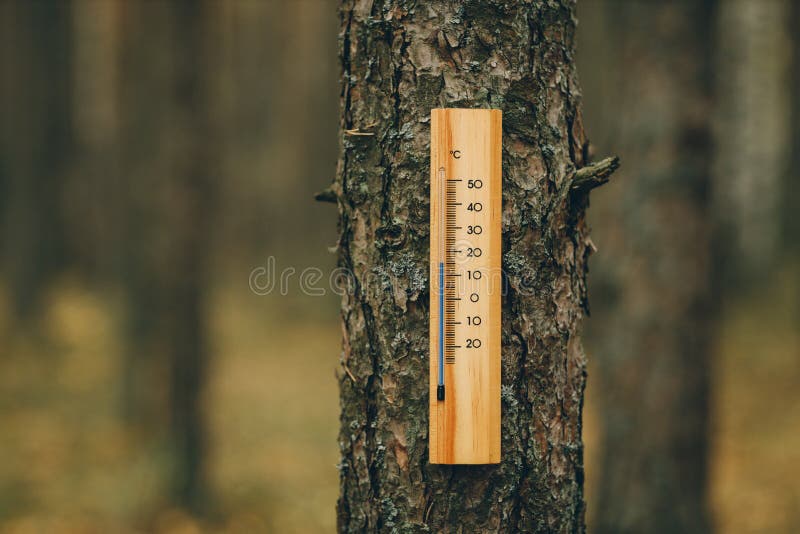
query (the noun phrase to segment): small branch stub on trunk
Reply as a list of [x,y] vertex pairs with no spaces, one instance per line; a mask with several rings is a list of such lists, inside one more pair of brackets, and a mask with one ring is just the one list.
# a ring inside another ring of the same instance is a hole
[[619,167],[620,163],[619,157],[618,156],[608,157],[598,162],[590,164],[575,171],[570,188],[572,193],[585,193],[608,182],[614,171]]

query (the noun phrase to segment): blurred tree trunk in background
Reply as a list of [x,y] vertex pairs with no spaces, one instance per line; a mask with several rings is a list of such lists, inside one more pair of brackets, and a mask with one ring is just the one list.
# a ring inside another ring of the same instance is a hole
[[[266,254],[277,257],[282,264],[328,263],[329,258],[320,258],[320,251],[334,242],[334,232],[321,232],[317,220],[297,215],[297,206],[305,204],[313,209],[312,195],[329,183],[337,153],[335,139],[338,122],[336,94],[337,86],[336,47],[329,45],[336,40],[336,2],[325,0],[280,1],[215,3],[223,30],[223,60],[217,75],[224,86],[222,95],[223,105],[226,176],[221,201],[226,216],[220,220],[220,242],[228,253],[214,260],[238,272],[242,263],[252,266],[264,264]],[[291,228],[282,228],[286,221],[292,221]]]
[[602,106],[615,111],[609,122],[619,129],[605,134],[619,151],[624,167],[608,194],[603,221],[611,224],[596,237],[600,253],[593,264],[592,289],[595,293],[590,337],[598,375],[591,385],[600,401],[602,434],[597,499],[590,504],[595,531],[602,533],[698,533],[710,530],[707,501],[710,348],[715,309],[710,276],[711,215],[709,202],[712,156],[710,115],[713,2],[605,2],[610,26],[603,33],[612,63],[597,67],[601,77],[612,77]]
[[792,2],[789,34],[791,39],[792,61],[790,70],[791,74],[789,81],[790,93],[791,140],[790,155],[785,176],[785,186],[781,208],[783,231],[783,244],[789,253],[794,256],[795,260],[800,260],[800,218],[797,214],[797,200],[800,196],[800,2]]
[[199,513],[204,498],[204,460],[206,440],[202,400],[208,357],[206,292],[209,286],[209,250],[214,218],[214,194],[219,171],[218,145],[211,101],[214,43],[213,4],[186,0],[167,3],[123,4],[126,22],[121,51],[124,80],[120,83],[124,142],[123,167],[128,174],[127,183],[122,275],[129,304],[128,350],[125,369],[125,408],[131,422],[147,425],[146,431],[166,438],[173,467],[171,480],[173,502]]
[[[340,487],[338,522],[339,532],[584,532],[583,462],[580,424],[586,364],[578,332],[586,300],[586,262],[590,248],[584,217],[588,191],[572,191],[574,168],[584,165],[585,146],[573,58],[575,25],[573,1],[469,2],[382,0],[366,2],[344,0],[341,7],[340,53],[343,71],[341,131],[358,129],[371,135],[343,135],[337,178],[333,187],[340,213],[339,265],[351,273],[353,290],[342,298],[344,336],[341,374]],[[504,110],[503,266],[509,289],[503,303],[503,421],[502,464],[495,466],[445,466],[428,464],[428,384],[429,114],[433,107],[492,107]]]
[[70,4],[65,2],[34,2],[12,1],[0,3],[0,59],[3,73],[0,82],[0,189],[0,213],[4,230],[0,258],[15,316],[24,323],[33,318],[39,310],[41,294],[50,278],[63,268],[66,255],[63,230],[62,189],[71,151],[71,31]]
[[174,178],[169,195],[175,202],[167,223],[173,232],[169,268],[167,272],[166,302],[169,330],[168,348],[171,360],[170,379],[171,434],[175,452],[174,490],[177,501],[198,513],[203,502],[205,481],[204,458],[207,438],[202,397],[206,376],[209,347],[206,319],[208,314],[206,293],[209,288],[210,247],[214,217],[216,184],[221,180],[217,131],[212,98],[214,91],[213,78],[217,46],[212,3],[207,1],[181,0],[173,3],[174,47],[176,51],[175,76],[171,89],[178,129],[171,167]]
[[120,1],[72,0],[73,55],[72,68],[74,129],[75,133],[75,177],[66,184],[64,208],[75,266],[80,274],[94,285],[114,282],[113,275],[117,270],[121,217],[124,212],[122,197],[126,190],[120,166],[120,130],[119,89],[120,27],[124,23]]
[[161,311],[163,259],[169,245],[168,235],[172,229],[162,223],[163,214],[169,209],[164,198],[166,185],[170,177],[169,161],[171,108],[173,104],[169,91],[172,45],[169,41],[170,27],[165,3],[121,3],[121,16],[125,21],[120,30],[119,65],[120,80],[116,85],[119,91],[120,127],[120,167],[123,174],[122,211],[118,244],[119,276],[126,301],[125,346],[122,399],[123,412],[129,422],[141,427],[149,423],[156,428],[163,425],[166,385],[163,370],[164,340],[168,334],[160,316]]
[[780,258],[780,218],[781,197],[791,141],[791,97],[790,88],[792,51],[789,24],[792,8],[789,0],[754,1],[750,0],[729,0],[719,4],[717,56],[716,60],[718,107],[715,141],[715,213],[718,218],[720,238],[716,243],[721,257],[716,271],[726,279],[729,286],[741,288],[743,282],[751,283],[768,279]]

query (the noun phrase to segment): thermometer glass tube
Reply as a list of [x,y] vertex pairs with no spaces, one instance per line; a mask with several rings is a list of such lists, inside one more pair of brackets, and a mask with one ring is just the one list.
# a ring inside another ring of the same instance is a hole
[[438,241],[439,263],[438,267],[439,281],[439,331],[438,366],[437,401],[443,401],[445,397],[444,376],[445,332],[445,272],[446,250],[446,211],[447,207],[446,182],[446,175],[445,168],[441,167],[438,174],[439,182],[439,195],[440,200],[439,207],[439,237]]

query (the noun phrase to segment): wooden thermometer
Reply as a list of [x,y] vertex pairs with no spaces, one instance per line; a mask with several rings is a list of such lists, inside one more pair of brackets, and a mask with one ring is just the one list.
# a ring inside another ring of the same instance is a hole
[[501,262],[502,112],[498,110],[474,109],[434,109],[431,113],[431,219],[430,274],[431,286],[430,321],[430,462],[437,464],[491,464],[500,462],[501,298]]

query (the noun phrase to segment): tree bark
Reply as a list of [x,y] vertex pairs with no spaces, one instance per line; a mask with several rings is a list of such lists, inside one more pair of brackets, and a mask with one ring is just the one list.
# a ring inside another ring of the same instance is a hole
[[710,103],[711,94],[712,20],[711,2],[609,2],[606,7],[613,16],[613,28],[606,28],[616,63],[606,67],[605,76],[615,76],[614,90],[602,104],[618,111],[614,139],[625,165],[614,187],[609,189],[607,225],[596,239],[601,252],[596,259],[599,298],[590,323],[599,381],[595,384],[602,415],[601,467],[594,530],[600,533],[708,532],[709,520],[706,505],[709,409],[708,404],[710,351],[714,307],[710,281],[711,214],[709,198],[711,180]]
[[[584,532],[583,471],[581,416],[586,365],[578,331],[587,299],[585,279],[590,243],[584,217],[589,186],[572,189],[575,168],[582,167],[586,150],[573,57],[575,28],[574,2],[568,0],[519,2],[480,1],[344,0],[341,6],[340,56],[343,70],[341,140],[337,177],[328,195],[337,199],[339,210],[339,266],[349,274],[350,289],[342,298],[343,341],[340,380],[341,398],[339,532]],[[428,387],[429,115],[434,106],[503,109],[503,264],[507,287],[502,306],[502,463],[497,466],[445,466],[428,464]]]

